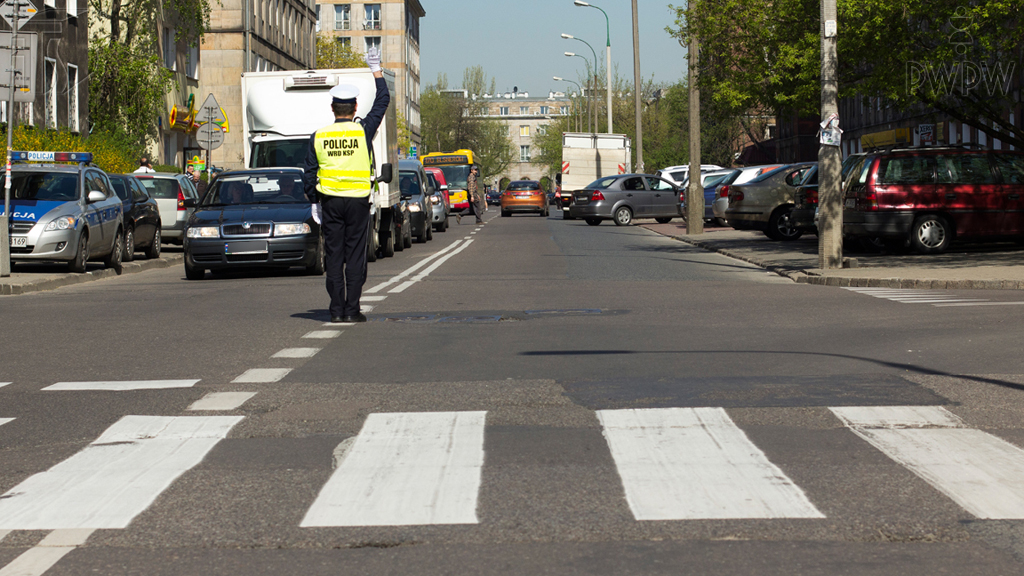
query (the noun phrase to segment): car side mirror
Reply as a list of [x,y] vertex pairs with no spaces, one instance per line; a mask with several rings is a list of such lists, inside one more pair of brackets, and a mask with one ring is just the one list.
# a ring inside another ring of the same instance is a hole
[[446,185],[441,185],[440,188],[441,191],[443,191],[447,192],[449,189],[450,188]]
[[102,192],[94,190],[89,193],[87,197],[87,203],[94,203],[102,201],[106,199],[106,195]]
[[381,172],[379,176],[378,181],[385,183],[390,183],[393,178],[393,168],[392,164],[388,163],[384,163],[381,167]]
[[197,199],[187,198],[183,201],[183,205],[188,208],[192,208],[197,206]]

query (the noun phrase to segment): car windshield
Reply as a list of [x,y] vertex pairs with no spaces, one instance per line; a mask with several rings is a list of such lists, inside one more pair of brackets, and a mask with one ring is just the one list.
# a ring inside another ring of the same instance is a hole
[[763,181],[777,174],[786,167],[785,166],[781,166],[769,170],[763,173],[750,181],[750,183],[758,183]]
[[616,177],[608,177],[602,178],[593,182],[586,186],[587,189],[608,189],[611,185],[617,181],[619,177],[615,176]]
[[304,193],[300,175],[296,173],[272,173],[270,174],[245,174],[221,176],[217,178],[203,200],[202,206],[215,206],[249,204],[258,204],[309,203]]
[[512,191],[521,191],[534,190],[538,188],[539,186],[537,182],[527,181],[517,181],[509,183],[507,190]]
[[419,175],[415,172],[400,172],[400,189],[402,195],[409,195],[413,196],[421,194],[422,188],[420,182]]
[[438,166],[444,175],[447,185],[453,189],[457,189],[466,190],[468,186],[468,177],[470,170],[470,166],[466,165],[455,165],[451,166]]
[[256,168],[281,167],[294,167],[303,168],[309,148],[309,139],[302,140],[280,140],[257,142],[253,144],[251,163],[251,167]]
[[169,178],[164,179],[142,176],[139,179],[151,197],[159,199],[177,199],[179,191],[179,186],[177,180]]
[[[78,174],[43,172],[17,172],[13,174],[11,195],[12,199],[48,201],[72,201],[79,199],[78,182]],[[6,179],[0,176],[0,186],[6,185]]]
[[728,173],[710,177],[705,181],[703,186],[706,188],[709,187],[713,187],[721,184],[724,180],[732,175],[731,173]]

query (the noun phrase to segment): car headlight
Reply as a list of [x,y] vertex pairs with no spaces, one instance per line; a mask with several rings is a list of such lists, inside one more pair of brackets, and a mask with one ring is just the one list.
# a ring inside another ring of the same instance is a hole
[[411,203],[413,204],[409,204],[409,211],[412,212],[419,212],[421,211],[421,207],[417,204],[415,203]]
[[218,238],[220,235],[220,231],[218,227],[202,226],[204,227],[191,227],[187,229],[187,238]]
[[275,224],[274,232],[274,236],[285,236],[307,234],[311,232],[310,226],[306,223],[294,223],[292,224]]
[[76,220],[73,216],[63,216],[49,222],[44,229],[45,231],[66,230],[75,228]]

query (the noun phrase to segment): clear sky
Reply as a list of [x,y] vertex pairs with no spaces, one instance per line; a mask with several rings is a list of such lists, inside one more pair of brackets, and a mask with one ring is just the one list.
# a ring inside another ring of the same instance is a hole
[[[460,87],[464,70],[471,66],[481,65],[488,78],[494,77],[499,91],[510,91],[517,86],[519,91],[544,96],[551,90],[575,89],[572,84],[553,81],[553,75],[578,80],[587,74],[583,59],[563,56],[566,51],[584,55],[592,62],[593,56],[589,48],[581,42],[560,38],[563,32],[584,39],[593,47],[601,64],[605,61],[606,19],[599,9],[574,6],[573,0],[420,0],[427,14],[420,22],[421,82],[422,87],[435,82],[439,73],[447,74],[450,87]],[[686,78],[685,50],[664,29],[675,22],[666,0],[638,0],[641,66],[642,78],[670,84]],[[592,3],[607,11],[611,25],[612,71],[633,82],[632,20],[630,0],[596,0]],[[685,0],[672,0],[674,5],[685,5]]]

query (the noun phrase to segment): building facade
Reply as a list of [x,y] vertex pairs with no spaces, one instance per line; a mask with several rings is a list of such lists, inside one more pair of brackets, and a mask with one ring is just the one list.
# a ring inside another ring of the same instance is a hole
[[[34,97],[32,102],[14,102],[14,122],[23,125],[33,125],[41,128],[66,129],[76,133],[88,131],[88,42],[89,32],[88,3],[84,0],[43,0],[36,15],[19,29],[21,33],[35,33],[37,61],[33,71]],[[5,85],[0,91],[3,103],[0,107],[0,121],[7,123],[8,89]],[[8,34],[12,31],[6,22],[0,21],[1,31]],[[4,67],[9,68],[10,64],[5,62]]]
[[372,2],[354,2],[347,0],[322,0],[316,7],[316,24],[318,32],[334,38],[359,53],[365,53],[366,49],[373,46],[381,49],[383,67],[395,72],[396,85],[392,103],[396,110],[403,115],[410,129],[412,143],[418,146],[421,140],[420,97],[420,19],[427,15],[419,0],[376,0]]
[[[538,180],[543,177],[552,175],[547,173],[547,167],[532,161],[535,149],[534,140],[539,134],[544,134],[548,126],[554,118],[569,115],[572,109],[572,100],[561,92],[549,92],[546,97],[532,97],[527,93],[508,93],[470,97],[483,98],[487,103],[487,118],[496,119],[506,127],[510,145],[515,153],[514,162],[509,168],[506,176],[512,180]],[[488,182],[489,186],[497,182]]]
[[242,138],[242,126],[245,121],[242,115],[241,75],[248,72],[311,69],[315,67],[315,41],[316,5],[313,0],[222,0],[211,5],[211,29],[204,37],[198,53],[198,89],[195,100],[196,108],[212,93],[228,118],[229,128],[222,146],[211,153],[211,159],[215,166],[230,169],[243,168],[245,143]]

